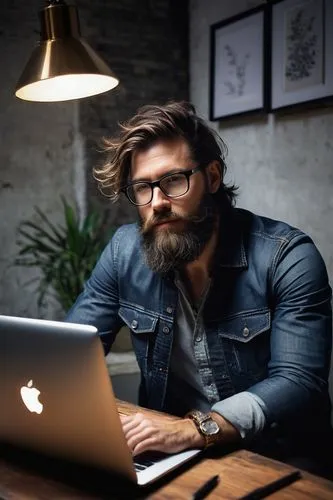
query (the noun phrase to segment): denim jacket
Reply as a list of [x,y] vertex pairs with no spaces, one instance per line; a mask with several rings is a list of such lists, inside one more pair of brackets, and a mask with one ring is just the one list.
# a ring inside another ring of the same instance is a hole
[[[313,433],[329,421],[328,375],[331,349],[331,292],[324,263],[312,240],[299,230],[284,223],[255,215],[245,210],[233,208],[221,216],[219,243],[216,254],[212,285],[204,307],[203,318],[213,375],[221,400],[243,391],[248,391],[264,402],[266,422],[271,426],[283,425]],[[83,291],[68,314],[67,321],[90,324],[98,328],[106,353],[109,350],[119,329],[125,324],[130,328],[133,346],[141,371],[140,404],[156,410],[169,411],[165,404],[174,325],[178,301],[178,291],[172,274],[164,276],[152,272],[145,263],[137,224],[121,226],[106,247]]]

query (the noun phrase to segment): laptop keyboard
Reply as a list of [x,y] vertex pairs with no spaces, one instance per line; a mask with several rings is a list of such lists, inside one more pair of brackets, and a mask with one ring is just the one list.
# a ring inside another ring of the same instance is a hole
[[135,457],[134,464],[134,465],[136,472],[139,472],[146,469],[152,465],[153,465],[164,459],[167,455],[168,454],[158,453],[145,453],[145,454]]

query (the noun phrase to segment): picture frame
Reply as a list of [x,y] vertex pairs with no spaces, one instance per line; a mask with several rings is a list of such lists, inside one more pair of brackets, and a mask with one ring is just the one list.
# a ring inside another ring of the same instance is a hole
[[209,115],[211,122],[237,116],[253,113],[266,112],[269,104],[269,74],[268,70],[269,44],[269,21],[267,7],[263,5],[214,24],[210,26],[210,67],[209,100]]
[[273,0],[270,5],[271,13],[271,94],[270,111],[274,112],[288,108],[311,106],[324,103],[333,98],[333,0]]

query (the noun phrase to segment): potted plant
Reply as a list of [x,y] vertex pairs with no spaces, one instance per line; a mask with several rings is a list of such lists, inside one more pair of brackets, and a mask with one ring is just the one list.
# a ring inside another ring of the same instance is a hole
[[33,220],[23,220],[18,229],[18,244],[20,248],[18,255],[15,260],[15,265],[39,269],[40,275],[33,280],[37,282],[38,304],[39,309],[45,305],[46,297],[53,296],[65,312],[70,308],[83,288],[84,283],[93,269],[100,254],[116,228],[114,227],[107,229],[103,216],[96,212],[91,212],[81,221],[75,209],[62,197],[62,202],[64,214],[64,224],[55,224],[36,206],[35,211],[39,220],[39,224]]

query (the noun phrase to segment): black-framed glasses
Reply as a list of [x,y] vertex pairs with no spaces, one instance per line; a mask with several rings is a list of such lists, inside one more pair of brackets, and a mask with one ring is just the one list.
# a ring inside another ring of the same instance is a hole
[[165,195],[170,198],[177,198],[183,196],[188,192],[190,185],[190,177],[194,174],[200,171],[207,166],[205,163],[191,169],[169,173],[163,176],[159,179],[153,182],[143,181],[136,181],[129,184],[121,189],[131,203],[137,206],[141,206],[149,204],[152,200],[153,196],[153,189],[156,187],[160,188]]

